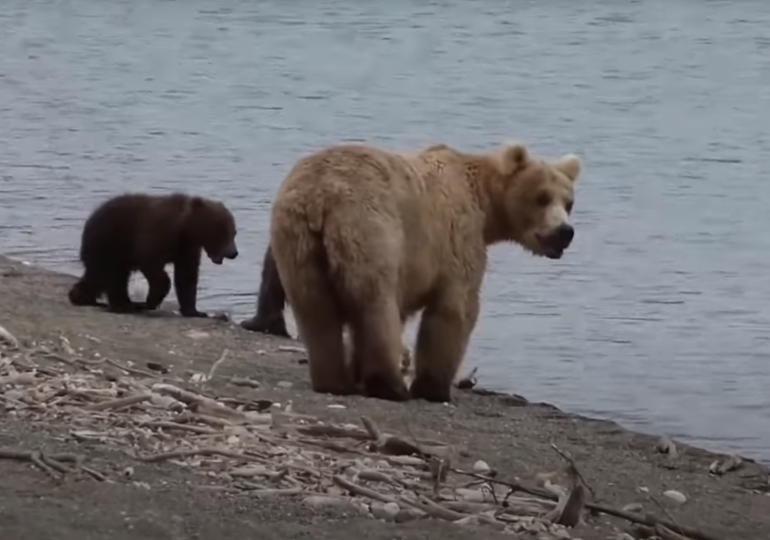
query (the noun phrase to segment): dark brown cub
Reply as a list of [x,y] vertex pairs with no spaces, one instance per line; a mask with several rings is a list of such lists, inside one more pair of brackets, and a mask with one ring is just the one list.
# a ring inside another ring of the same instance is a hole
[[[87,220],[81,238],[80,259],[85,269],[83,276],[69,291],[69,299],[73,305],[98,305],[98,299],[103,294],[107,295],[108,310],[121,313],[158,309],[170,290],[172,282],[164,268],[169,263],[174,265],[174,286],[182,315],[188,317],[207,317],[206,313],[198,311],[196,306],[200,259],[202,249],[215,264],[222,264],[224,259],[234,259],[238,254],[235,242],[236,230],[234,217],[224,204],[210,199],[178,193],[163,195],[130,193],[117,196],[101,204]],[[128,295],[128,282],[133,271],[140,271],[148,281],[149,289],[145,303],[133,302]]]

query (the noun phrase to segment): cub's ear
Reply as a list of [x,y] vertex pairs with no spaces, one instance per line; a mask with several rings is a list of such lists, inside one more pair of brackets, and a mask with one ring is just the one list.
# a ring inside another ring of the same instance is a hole
[[501,148],[497,154],[498,166],[502,174],[506,176],[513,174],[524,167],[527,163],[529,159],[529,152],[523,144],[513,143],[508,143]]
[[581,163],[579,158],[574,154],[566,154],[552,163],[553,167],[569,178],[568,179],[574,183],[577,179],[581,171]]

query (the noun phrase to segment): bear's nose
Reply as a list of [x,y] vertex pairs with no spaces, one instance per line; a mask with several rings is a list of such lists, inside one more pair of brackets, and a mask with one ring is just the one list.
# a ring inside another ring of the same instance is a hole
[[569,246],[573,239],[575,233],[574,229],[571,225],[567,223],[563,223],[557,228],[556,233],[556,237],[560,245],[565,248]]
[[228,258],[232,259],[231,260],[236,258],[237,257],[239,253],[237,249],[235,249],[231,251]]

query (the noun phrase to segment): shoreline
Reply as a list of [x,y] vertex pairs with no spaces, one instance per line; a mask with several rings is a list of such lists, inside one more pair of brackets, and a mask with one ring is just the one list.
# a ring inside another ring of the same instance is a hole
[[[501,387],[485,386],[484,390],[497,395],[506,395],[513,394],[523,398],[532,403],[543,404],[580,419],[613,422],[627,430],[651,436],[667,435],[694,447],[698,447],[716,454],[737,454],[766,466],[770,467],[770,454],[762,454],[737,445],[725,445],[723,439],[712,439],[707,435],[672,435],[640,415],[637,419],[625,418],[610,411],[603,411],[557,405],[547,401],[531,401],[526,397]],[[75,275],[65,272],[64,268],[68,263],[60,262],[61,270],[0,252],[0,265],[8,261],[59,276],[75,277]],[[253,311],[258,283],[255,282],[253,297],[249,301],[250,308],[237,313],[226,308],[214,308],[212,312],[226,312],[236,322],[253,315]],[[135,275],[130,284],[130,294],[146,295],[146,287],[134,288]],[[287,316],[291,334],[296,336],[296,329],[291,314],[287,312]],[[171,290],[166,300],[169,305],[175,304],[174,291]],[[461,375],[470,369],[467,357],[461,368]],[[71,261],[73,268],[79,267],[79,261]],[[205,299],[205,295],[199,295],[200,299]]]
[[[237,321],[228,323],[212,319],[192,320],[169,315],[167,311],[151,316],[112,315],[99,310],[70,307],[65,292],[75,277],[0,256],[0,324],[24,343],[54,343],[63,334],[78,353],[91,358],[108,357],[122,363],[161,364],[180,376],[184,371],[207,372],[225,349],[230,353],[219,369],[219,377],[259,380],[258,387],[237,390],[242,393],[279,403],[290,401],[295,412],[357,424],[363,414],[389,433],[412,433],[421,438],[446,441],[453,447],[462,448],[467,459],[486,461],[501,478],[516,478],[533,485],[539,474],[559,470],[565,465],[553,445],[572,456],[580,472],[597,492],[597,501],[620,508],[630,504],[641,504],[645,512],[674,520],[682,526],[696,527],[722,538],[765,539],[770,519],[767,515],[770,469],[748,457],[739,469],[720,475],[709,474],[709,466],[724,455],[675,440],[677,457],[656,451],[659,436],[631,430],[614,421],[568,412],[546,403],[531,402],[518,395],[480,390],[454,392],[454,403],[447,406],[417,402],[394,404],[359,397],[337,398],[311,392],[298,342],[254,334],[237,328]],[[15,433],[19,446],[39,436],[39,432],[55,434],[56,444],[78,445],[61,432],[62,423],[15,421],[4,414],[3,431]],[[622,531],[625,522],[601,516],[588,519],[568,534],[584,540],[607,538],[607,534]],[[417,535],[443,527],[432,520],[418,520],[416,525],[396,524],[392,527],[428,527],[415,531]],[[688,500],[683,504],[669,504],[663,494],[670,489],[682,492]],[[361,534],[371,517],[359,521],[349,516],[339,518]],[[176,466],[163,464],[152,469],[157,478],[166,478]],[[232,391],[226,383],[212,381],[212,387],[220,396]],[[8,477],[12,467],[21,467],[1,460],[0,473]],[[88,498],[88,492],[70,496]],[[0,447],[7,443],[0,435]],[[295,503],[281,502],[282,508]]]

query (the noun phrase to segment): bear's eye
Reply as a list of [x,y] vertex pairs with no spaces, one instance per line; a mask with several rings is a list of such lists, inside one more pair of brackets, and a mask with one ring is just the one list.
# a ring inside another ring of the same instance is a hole
[[537,196],[535,202],[538,206],[543,207],[550,205],[552,199],[549,193],[545,192],[540,192]]
[[570,200],[569,202],[568,200],[565,206],[566,211],[569,215],[572,211],[574,202]]

